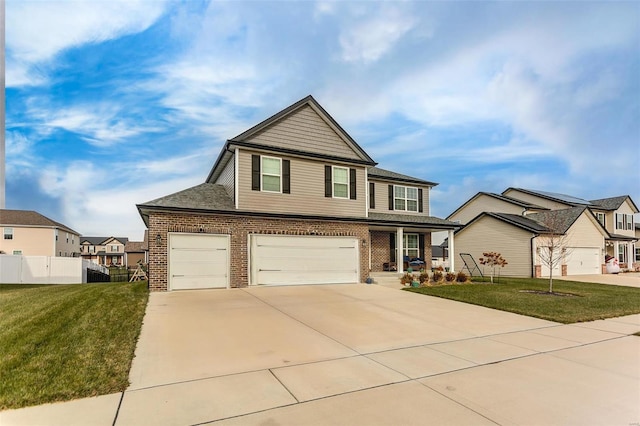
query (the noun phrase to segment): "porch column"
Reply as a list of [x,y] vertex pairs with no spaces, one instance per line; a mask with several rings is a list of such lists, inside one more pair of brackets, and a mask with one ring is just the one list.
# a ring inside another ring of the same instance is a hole
[[404,273],[403,264],[404,257],[403,252],[403,230],[402,226],[397,228],[396,243],[396,255],[397,273]]
[[455,255],[454,250],[454,230],[449,230],[448,233],[448,241],[449,263],[449,269],[452,273],[454,270],[454,259]]
[[615,241],[614,244],[614,250],[613,257],[617,259],[620,264],[619,253],[619,241]]

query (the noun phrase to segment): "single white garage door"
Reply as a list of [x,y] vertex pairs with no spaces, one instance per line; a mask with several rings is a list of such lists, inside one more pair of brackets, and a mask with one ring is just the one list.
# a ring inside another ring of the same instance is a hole
[[226,288],[229,284],[229,236],[224,235],[169,233],[169,251],[168,267],[169,290],[216,288]]
[[[567,275],[580,275],[601,274],[601,264],[600,255],[601,249],[595,248],[572,247],[567,249],[568,253],[565,260],[567,267]],[[549,277],[549,269],[546,265],[542,265],[542,277]],[[556,276],[561,276],[561,267],[559,265],[554,268],[553,275]]]
[[250,270],[252,285],[322,284],[335,283],[357,283],[359,279],[359,250],[357,238],[349,237],[301,236],[275,235],[251,235]]
[[600,255],[601,249],[597,248],[571,248],[569,251],[569,255],[567,261],[567,275],[577,275],[598,274],[602,274]]

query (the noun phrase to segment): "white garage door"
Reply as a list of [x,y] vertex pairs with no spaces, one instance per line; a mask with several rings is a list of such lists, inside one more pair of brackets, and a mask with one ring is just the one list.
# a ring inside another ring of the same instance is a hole
[[567,275],[577,275],[598,274],[602,274],[600,255],[601,250],[598,248],[571,248],[569,251],[569,255],[567,261]]
[[[601,274],[600,248],[594,248],[572,247],[567,249],[568,254],[565,260],[567,267],[567,275],[578,275]],[[542,264],[542,277],[549,277],[549,268]],[[554,268],[553,275],[556,276],[561,276],[561,267],[559,265]]]
[[269,235],[251,235],[250,268],[252,285],[264,284],[271,285],[306,284],[345,283],[356,283],[359,279],[359,260],[358,239],[350,237],[294,236]]
[[176,290],[212,288],[228,288],[229,280],[229,236],[225,235],[169,233],[169,290]]

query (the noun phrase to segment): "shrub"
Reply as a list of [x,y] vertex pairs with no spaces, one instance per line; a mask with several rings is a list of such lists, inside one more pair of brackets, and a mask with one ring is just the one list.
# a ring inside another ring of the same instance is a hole
[[433,274],[433,281],[435,282],[439,282],[443,280],[443,272],[437,269],[436,269]]
[[456,281],[460,283],[463,283],[468,281],[468,276],[463,272],[461,271],[457,273],[456,277]]
[[419,276],[419,282],[422,284],[428,283],[429,279],[429,274],[426,272],[421,272]]
[[410,285],[411,283],[414,279],[413,275],[407,272],[407,273],[404,274],[400,279],[401,284],[406,285]]
[[451,272],[447,272],[445,276],[445,280],[448,282],[453,282],[456,278],[456,274],[455,274]]

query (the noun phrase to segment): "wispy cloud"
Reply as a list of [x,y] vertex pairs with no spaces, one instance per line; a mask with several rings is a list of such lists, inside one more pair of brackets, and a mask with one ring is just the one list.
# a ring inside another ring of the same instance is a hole
[[141,0],[85,1],[8,1],[6,7],[6,21],[20,24],[6,26],[7,74],[7,87],[40,84],[44,81],[43,76],[30,67],[50,60],[61,51],[88,43],[96,43],[145,30],[163,14],[166,2],[161,0],[153,1]]

